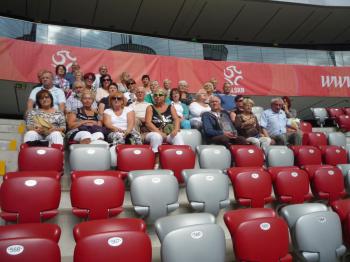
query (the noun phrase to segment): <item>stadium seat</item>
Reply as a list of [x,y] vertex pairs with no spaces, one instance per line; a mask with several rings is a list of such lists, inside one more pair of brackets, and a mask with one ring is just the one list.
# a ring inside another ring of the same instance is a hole
[[156,222],[156,231],[161,242],[161,258],[163,262],[172,262],[195,261],[212,262],[210,261],[225,262],[226,249],[225,238],[224,232],[220,226],[212,222],[212,217],[208,216],[210,214],[201,214],[200,218],[197,214],[184,214],[186,215],[172,216],[158,219]]
[[187,169],[192,169],[195,167],[195,163],[196,157],[195,153],[190,146],[186,145],[162,145],[158,147],[159,151],[159,158],[160,166],[164,169],[168,169],[172,170],[179,183],[184,183],[183,179],[181,175],[182,170]]
[[349,115],[350,117],[350,107],[344,107],[343,110],[345,115]]
[[273,180],[274,191],[275,195],[279,202],[283,203],[292,204],[302,203],[307,200],[311,199],[311,195],[309,193],[309,178],[307,173],[303,170],[296,170],[292,168],[289,170],[283,170],[277,173],[277,174]]
[[328,146],[323,148],[323,155],[324,163],[328,165],[331,165],[335,166],[339,164],[346,164],[348,163],[347,158],[347,154],[346,150],[341,147],[337,146]]
[[74,250],[74,262],[97,262],[108,261],[129,262],[133,261],[142,262],[152,262],[152,247],[150,238],[146,233],[138,231],[118,231],[116,232],[107,232],[95,234],[81,239],[77,243]]
[[293,166],[294,164],[294,156],[293,151],[286,146],[285,147],[277,146],[269,146],[266,152],[267,163],[268,167],[288,166]]
[[229,186],[228,179],[226,175],[215,172],[211,173],[201,173],[193,174],[189,175],[186,181],[186,194],[191,206],[195,211],[204,212],[210,213],[216,216],[219,213],[220,209],[228,207],[230,205],[229,194]]
[[256,117],[259,123],[260,123],[261,116],[264,110],[264,108],[260,106],[253,106],[252,108],[252,112]]
[[190,146],[194,152],[196,151],[196,147],[202,144],[202,134],[196,129],[181,129],[181,135],[184,141],[184,144]]
[[91,176],[109,176],[116,177],[122,179],[123,177],[122,173],[118,171],[112,170],[98,170],[94,171],[72,171],[71,173],[71,177],[72,181],[80,177]]
[[328,144],[331,145],[339,146],[345,148],[347,143],[346,141],[346,137],[344,133],[340,132],[332,132],[328,134]]
[[343,197],[346,195],[344,184],[344,178],[341,172],[338,168],[334,167],[330,167],[326,168],[321,168],[317,169],[311,181],[311,188],[314,196],[320,199],[323,199],[330,203]]
[[0,188],[0,204],[2,211],[0,214],[3,219],[7,221],[13,221],[19,223],[28,223],[37,222],[54,217],[58,213],[57,209],[59,205],[61,193],[60,183],[55,178],[45,177],[19,177],[15,178],[4,180]]
[[236,183],[234,182],[238,174],[245,172],[261,172],[266,170],[262,167],[233,167],[227,170],[227,174],[229,177],[232,183]]
[[344,112],[342,108],[333,107],[329,107],[327,108],[326,108],[329,118],[335,121],[339,116],[344,114]]
[[19,171],[15,172],[9,172],[5,174],[3,178],[4,180],[19,177],[50,177],[60,180],[62,173],[55,171]]
[[117,157],[117,170],[121,171],[125,177],[129,171],[138,170],[147,170],[154,169],[155,163],[155,155],[150,146],[151,145],[117,145],[116,149]]
[[149,170],[140,170],[130,171],[127,175],[129,183],[131,184],[133,180],[137,177],[147,175],[174,175],[174,173],[172,170],[162,169],[151,169]]
[[117,215],[123,211],[122,205],[124,200],[125,188],[123,180],[114,176],[94,175],[96,176],[83,176],[73,179],[70,192],[72,211],[74,215],[91,220],[96,219],[100,219],[112,217]]
[[291,149],[293,150],[295,158],[295,162],[297,166],[302,167],[306,165],[321,165],[322,163],[322,158],[321,151],[317,148],[313,146],[292,146]]
[[331,204],[333,210],[337,213],[341,221],[344,241],[347,246],[350,247],[350,199],[343,199],[335,201]]
[[300,124],[300,129],[303,133],[307,133],[312,132],[312,127],[311,123],[305,121],[301,121]]
[[326,146],[327,144],[327,139],[326,135],[322,132],[311,132],[306,134],[305,134],[307,141],[307,145],[318,147],[319,146]]
[[64,157],[63,153],[60,149],[52,147],[25,147],[20,150],[18,156],[18,171],[50,171],[63,172]]
[[20,262],[29,261],[52,262],[61,262],[61,257],[60,250],[58,244],[53,240],[45,238],[31,237],[26,238],[22,237],[23,238],[5,239],[0,239],[0,257],[2,262]]
[[238,261],[259,261],[263,262],[276,261],[292,261],[292,256],[288,253],[289,237],[288,227],[285,221],[280,218],[274,217],[264,217],[245,221],[238,225],[232,237],[235,255]]
[[229,150],[224,146],[218,145],[199,145],[196,149],[199,161],[200,168],[207,169],[216,169],[225,170],[231,167],[231,154]]
[[264,154],[261,148],[257,147],[253,145],[231,145],[230,148],[231,153],[236,167],[262,167],[264,164]]
[[328,114],[326,109],[321,107],[322,108],[311,108],[312,114],[313,112],[313,118],[318,121],[317,122],[319,126],[323,127],[327,118],[328,118]]
[[111,166],[111,160],[108,144],[74,144],[70,146],[69,163],[72,171],[101,170],[109,170]]
[[203,169],[197,168],[199,169],[184,169],[182,172],[182,177],[186,184],[188,179],[191,175],[200,174],[224,174],[224,172],[222,170],[218,169]]
[[270,174],[265,171],[261,171],[257,170],[255,171],[247,171],[237,174],[233,180],[231,174],[230,176],[234,192],[235,198],[238,204],[245,206],[252,207],[264,207],[265,203],[270,203],[273,199],[271,196],[272,190],[272,186]]
[[49,239],[54,241],[58,243],[61,234],[61,230],[59,226],[55,224],[39,223],[26,223],[22,224],[15,224],[3,226],[0,226],[0,240],[8,239],[27,238],[40,238]]
[[282,171],[291,171],[296,170],[296,171],[300,170],[300,168],[296,166],[284,166],[280,167],[269,167],[267,170],[269,173],[271,177],[272,181],[274,181],[275,180],[278,173]]
[[110,232],[127,231],[133,231],[146,232],[146,225],[144,221],[140,219],[134,218],[119,218],[115,219],[111,218],[109,219],[105,219],[93,220],[80,223],[74,226],[73,233],[75,241],[77,242],[84,238],[97,234]]
[[170,212],[176,210],[179,206],[178,199],[179,189],[177,180],[174,176],[164,175],[145,175],[136,177],[132,182],[130,188],[131,200],[134,207],[135,212],[145,218],[146,218],[149,223],[153,223],[156,219],[160,217],[165,216]]

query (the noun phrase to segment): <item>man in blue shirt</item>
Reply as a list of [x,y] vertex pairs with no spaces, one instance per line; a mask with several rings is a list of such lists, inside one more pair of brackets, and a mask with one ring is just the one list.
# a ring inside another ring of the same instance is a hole
[[234,96],[230,94],[232,88],[230,84],[231,83],[225,82],[223,86],[223,94],[215,94],[220,98],[221,102],[221,106],[224,110],[228,111],[232,111],[235,107],[236,105],[235,100],[235,96]]
[[289,144],[296,145],[301,145],[301,132],[293,127],[287,125],[288,121],[284,111],[282,109],[284,103],[281,98],[273,98],[271,101],[271,108],[264,111],[261,116],[261,120],[260,125],[263,129],[264,136],[270,137],[274,140],[276,145],[285,145]]

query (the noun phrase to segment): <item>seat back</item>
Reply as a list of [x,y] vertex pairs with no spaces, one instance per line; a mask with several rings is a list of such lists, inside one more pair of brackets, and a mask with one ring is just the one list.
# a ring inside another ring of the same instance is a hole
[[312,113],[315,120],[317,120],[318,124],[321,126],[323,126],[325,122],[325,121],[328,117],[328,114],[326,109],[324,108],[311,108]]
[[348,132],[350,131],[350,115],[342,115],[338,117],[337,122],[338,125],[341,130]]
[[[187,197],[190,203],[192,208],[197,211],[210,213],[216,216],[219,213],[220,209],[228,207],[230,203],[229,196],[229,188],[228,179],[225,174],[209,173],[198,173],[190,176],[187,181],[186,189]],[[210,192],[210,194],[207,193]]]
[[309,193],[309,178],[307,173],[303,170],[283,170],[278,173],[275,178],[273,183],[274,187],[275,196],[277,197],[280,202],[284,203],[293,204],[302,203],[307,200],[308,200],[312,197]]
[[344,107],[343,110],[346,115],[350,115],[350,107]]
[[190,146],[186,145],[160,145],[159,148],[159,159],[162,169],[168,169],[172,170],[179,183],[184,183],[183,179],[181,175],[182,170],[187,169],[192,169],[195,167],[195,163],[196,157],[195,153]]
[[91,219],[100,219],[118,215],[123,209],[122,207],[124,199],[125,188],[123,180],[117,177],[111,176],[101,176],[84,176],[76,178],[72,181],[70,194],[73,214],[74,214],[80,217]]
[[307,261],[318,261],[322,262],[331,261],[339,261],[339,258],[345,253],[346,249],[343,245],[341,225],[340,220],[336,213],[329,211],[322,211],[306,214],[297,220],[295,226],[295,242],[297,249],[297,253]]
[[54,178],[59,181],[61,177],[62,173],[61,172],[53,171],[18,171],[16,172],[9,172],[5,174],[3,178],[4,180],[19,177],[50,177]]
[[130,183],[137,177],[147,175],[174,175],[174,173],[172,170],[162,169],[150,169],[148,170],[136,170],[128,172],[128,179]]
[[3,219],[20,223],[41,222],[41,220],[50,218],[56,215],[60,200],[61,191],[60,184],[55,178],[47,177],[15,177],[17,178],[8,179],[3,182],[0,189],[0,205],[2,209],[1,215]]
[[322,158],[320,150],[318,148],[311,146],[299,146],[301,147],[297,147],[296,151],[294,151],[295,161],[296,165],[301,166],[299,167],[306,165],[321,165],[322,163]]
[[150,146],[151,145],[119,145],[116,147],[117,157],[117,169],[121,171],[127,172],[135,170],[145,170],[154,169],[155,161],[155,155]]
[[[328,134],[328,141],[329,145],[333,145],[343,147],[345,148],[347,143],[345,134],[341,132],[332,132]],[[349,116],[349,120],[350,122],[350,118]]]
[[159,218],[155,223],[155,228],[157,235],[162,243],[164,239],[167,234],[173,231],[181,228],[195,225],[206,224],[215,224],[215,218],[212,214],[206,213],[190,213],[186,214],[183,214]]
[[312,132],[312,127],[311,123],[305,121],[301,121],[300,125],[300,129],[303,133],[307,133]]
[[311,132],[307,134],[306,133],[307,139],[307,144],[315,147],[323,145],[327,145],[327,139],[326,135],[322,132]]
[[268,151],[267,154],[267,162],[269,167],[284,166],[293,166],[294,164],[294,155],[292,150],[287,147],[283,147],[277,146],[278,147],[270,146]]
[[153,222],[160,217],[166,216],[168,212],[172,211],[179,207],[178,200],[178,196],[179,192],[178,183],[174,176],[158,175],[148,175],[137,177],[133,180],[130,187],[131,199],[134,206],[135,212],[147,218],[148,222],[152,223]]
[[75,171],[71,172],[71,177],[72,181],[80,177],[91,176],[108,176],[117,177],[123,179],[123,176],[121,172],[113,170],[96,170],[94,171]]
[[343,197],[346,195],[344,184],[344,178],[341,172],[338,168],[334,167],[330,167],[326,168],[321,168],[317,169],[314,175],[312,182],[312,190],[315,197],[329,201],[330,203]]
[[205,168],[212,169],[216,169],[225,170],[231,166],[231,156],[230,152],[225,146],[215,145],[201,145],[196,147],[196,149],[199,161],[200,168],[207,169]]
[[344,114],[344,112],[342,108],[330,107],[326,109],[329,117],[330,118],[334,120],[338,118],[339,116]]
[[187,183],[189,177],[192,175],[200,173],[211,174],[223,174],[223,171],[219,169],[203,169],[197,168],[199,169],[184,169],[182,172],[182,176],[185,183]]
[[265,204],[272,201],[271,192],[272,194],[272,184],[270,175],[265,171],[249,171],[243,172],[238,174],[235,179],[233,183],[233,188],[236,201],[241,205],[253,207],[264,207]]
[[327,146],[324,150],[323,159],[324,157],[324,163],[328,165],[331,165],[335,166],[339,164],[346,164],[348,163],[347,158],[347,154],[346,150],[339,146]]
[[281,218],[271,217],[265,217],[246,221],[239,225],[233,237],[234,241],[234,249],[236,257],[239,261],[260,261],[264,262],[275,261],[292,261],[292,256],[288,253],[289,237],[288,226]]
[[135,231],[146,232],[146,225],[144,221],[140,219],[134,218],[120,218],[116,219],[101,219],[88,221],[77,224],[73,229],[73,233],[75,241],[77,242],[86,237],[97,234],[110,232],[127,231]]
[[194,152],[196,151],[196,147],[202,144],[202,134],[196,129],[181,129],[181,135],[184,141],[184,144],[190,146]]
[[218,224],[201,224],[199,225],[188,226],[173,231],[167,234],[164,239],[161,246],[161,253],[162,261],[167,262],[199,261],[204,262],[213,262],[211,261],[221,262],[225,262],[226,245],[224,232]]
[[52,262],[60,262],[61,260],[60,250],[58,244],[54,241],[50,239],[44,238],[39,238],[36,237],[32,238],[26,238],[4,239],[0,239],[0,255],[1,261],[6,262],[19,261],[29,261]]
[[18,171],[53,171],[62,172],[63,168],[64,158],[63,153],[60,149],[52,147],[23,147],[20,151],[18,155]]
[[111,159],[109,151],[108,144],[74,144],[70,146],[70,150],[69,161],[71,169],[75,171],[80,170],[106,170],[110,169],[111,165]]
[[108,232],[96,234],[86,237],[78,241],[75,247],[74,254],[74,262],[85,262],[108,261],[125,261],[152,262],[152,250],[151,241],[149,237],[146,233],[138,231],[118,231],[116,232]]
[[235,164],[236,167],[260,167],[264,165],[264,154],[262,150],[262,149],[252,145],[231,145],[230,148]]

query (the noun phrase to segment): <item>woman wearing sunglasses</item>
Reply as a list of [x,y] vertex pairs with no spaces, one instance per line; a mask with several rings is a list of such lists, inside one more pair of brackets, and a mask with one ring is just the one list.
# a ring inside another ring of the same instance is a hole
[[102,98],[110,96],[109,95],[108,89],[112,82],[112,79],[110,75],[108,74],[105,75],[100,77],[100,81],[102,84],[101,83],[101,88],[97,88],[95,100],[97,101],[95,102],[99,102]]
[[141,135],[134,129],[135,125],[135,112],[127,107],[125,108],[126,100],[122,92],[118,91],[109,97],[109,103],[111,108],[105,110],[103,116],[103,122],[105,126],[111,131],[107,138],[110,143],[114,145],[119,144],[142,144]]
[[176,145],[183,145],[184,143],[183,139],[180,133],[180,120],[174,107],[174,106],[165,104],[165,89],[158,88],[153,92],[154,105],[148,106],[146,110],[145,121],[146,126],[150,132],[145,134],[145,141],[150,143],[151,147],[154,152],[158,152],[158,146],[165,142]]
[[63,145],[63,138],[62,134],[66,128],[66,122],[64,114],[60,111],[55,109],[53,105],[53,97],[51,93],[47,90],[43,89],[37,93],[36,98],[36,102],[38,105],[38,109],[34,109],[28,112],[26,121],[27,131],[24,136],[24,141],[25,143],[34,141],[45,140],[50,144],[59,144]]

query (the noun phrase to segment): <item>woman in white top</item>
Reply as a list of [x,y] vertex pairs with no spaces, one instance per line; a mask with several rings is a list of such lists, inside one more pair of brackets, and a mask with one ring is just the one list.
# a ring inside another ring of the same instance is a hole
[[135,123],[135,112],[125,107],[126,102],[122,92],[118,91],[110,97],[109,101],[111,108],[105,110],[103,116],[103,122],[106,127],[111,131],[108,136],[108,141],[114,145],[119,144],[142,144],[142,140],[140,134],[134,129]]
[[96,95],[95,100],[96,98],[96,102],[99,102],[102,98],[110,96],[108,91],[110,86],[112,82],[111,76],[108,74],[107,74],[100,77],[100,83],[102,83],[101,88],[97,88]]
[[197,92],[196,97],[196,101],[191,103],[189,107],[190,115],[190,119],[191,127],[197,129],[201,129],[202,125],[201,117],[202,113],[209,111],[211,111],[211,109],[208,103],[208,95],[206,91],[207,90],[201,89]]

